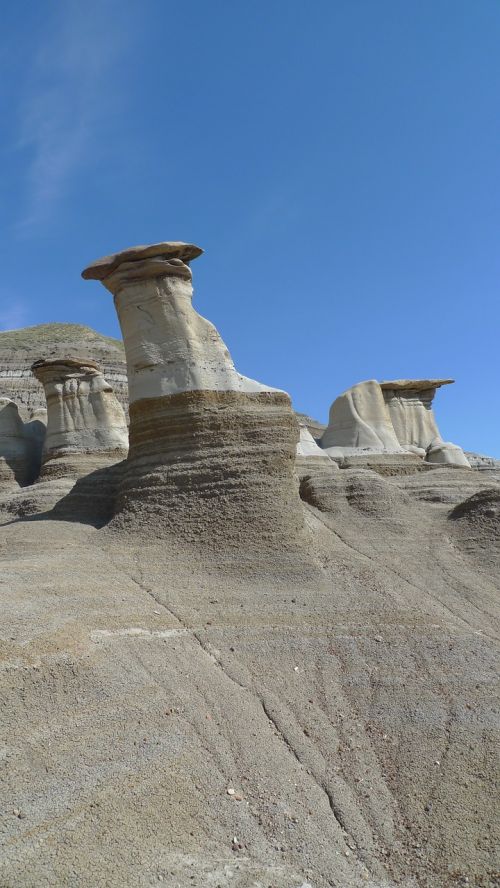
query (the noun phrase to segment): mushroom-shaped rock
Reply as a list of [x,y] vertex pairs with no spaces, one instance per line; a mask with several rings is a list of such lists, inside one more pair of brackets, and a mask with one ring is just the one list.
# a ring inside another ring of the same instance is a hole
[[[401,447],[395,433],[387,405],[379,383],[373,379],[357,384],[340,395],[333,403],[330,409],[328,426],[321,439],[322,449],[339,448],[338,453],[356,450],[369,450],[379,452],[401,452]],[[333,455],[338,455],[335,451]]]
[[300,548],[303,520],[294,472],[297,426],[288,395],[239,374],[216,328],[192,307],[192,277],[189,262],[202,252],[197,246],[175,242],[166,242],[149,246],[135,247],[96,262],[83,271],[83,277],[98,279],[113,293],[126,351],[130,405],[130,448],[112,526],[126,525],[171,537],[177,544],[215,547],[222,558],[223,551],[241,551],[242,542],[250,548],[253,540],[262,555],[283,545],[284,537],[289,547]]
[[464,468],[471,468],[470,464],[462,448],[450,442],[445,442],[438,438],[430,443],[426,451],[425,459],[427,463],[438,465],[454,466]]
[[32,366],[32,371],[44,387],[47,404],[47,428],[44,442],[42,459],[44,476],[63,473],[84,474],[103,463],[117,462],[127,454],[128,434],[125,416],[122,408],[97,364],[89,359],[67,358],[68,359],[38,360]]
[[192,274],[188,263],[203,252],[198,246],[176,242],[166,242],[147,246],[134,247],[96,261],[81,273],[85,279],[98,279],[112,292],[122,331],[126,354],[130,404],[141,400],[192,391],[272,392],[276,391],[238,373],[227,348],[213,324],[198,314],[192,306]]
[[393,426],[399,443],[403,449],[424,454],[431,441],[441,438],[436,422],[432,406],[433,400],[437,389],[442,386],[451,384],[455,381],[451,379],[429,379],[407,380],[401,380],[385,381],[380,384]]
[[17,405],[11,400],[7,398],[0,398],[0,486],[8,488],[26,484],[32,479],[33,448],[29,438],[26,434],[24,424],[19,414]]

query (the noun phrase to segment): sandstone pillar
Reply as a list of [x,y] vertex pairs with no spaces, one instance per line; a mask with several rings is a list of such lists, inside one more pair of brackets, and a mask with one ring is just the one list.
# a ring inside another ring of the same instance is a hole
[[380,384],[399,443],[405,450],[412,450],[423,455],[431,442],[436,439],[442,440],[438,429],[433,410],[433,401],[437,388],[453,383],[453,379],[425,379],[423,380],[401,380],[385,381]]
[[242,552],[254,542],[264,552],[286,543],[296,546],[302,531],[302,517],[296,482],[293,473],[298,430],[288,395],[238,374],[227,348],[214,326],[195,311],[192,305],[192,274],[188,263],[203,252],[193,245],[173,242],[133,248],[97,261],[82,272],[85,279],[98,279],[113,293],[126,351],[130,405],[130,446],[114,523],[147,528],[181,542],[213,546],[221,553],[241,547]]
[[122,408],[97,364],[89,359],[68,358],[36,361],[31,368],[35,376],[44,386],[47,404],[47,427],[42,456],[42,476],[74,473],[78,475],[85,474],[106,463],[117,462],[127,454],[128,434],[125,416]]

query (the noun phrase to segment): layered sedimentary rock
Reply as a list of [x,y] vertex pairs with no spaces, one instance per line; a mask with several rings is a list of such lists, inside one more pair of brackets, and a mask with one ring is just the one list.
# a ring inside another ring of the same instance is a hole
[[43,387],[31,372],[31,366],[36,359],[70,358],[75,355],[97,362],[102,368],[105,378],[113,387],[115,394],[125,410],[129,409],[124,349],[121,341],[101,334],[84,325],[60,323],[51,323],[0,332],[0,397],[11,397],[18,406],[21,418],[27,421],[32,411],[45,407],[45,397]]
[[357,384],[340,395],[333,403],[330,409],[328,426],[321,439],[322,449],[339,448],[343,451],[365,449],[380,451],[398,452],[402,449],[396,435],[387,405],[379,383],[374,379]]
[[399,443],[403,449],[417,452],[423,455],[431,442],[435,439],[441,439],[432,407],[433,400],[437,389],[442,386],[451,384],[455,381],[451,379],[428,379],[426,380],[401,380],[385,381],[380,383],[394,429]]
[[491,567],[493,575],[498,577],[500,569],[500,489],[496,487],[483,490],[476,493],[459,504],[450,512],[449,517],[453,531],[454,543],[469,557],[483,567],[485,563]]
[[127,424],[124,412],[98,365],[90,360],[77,358],[36,361],[32,367],[33,374],[44,386],[47,404],[47,429],[44,441],[42,459],[44,476],[67,472],[83,474],[97,467],[103,462],[117,462],[126,455],[128,444]]
[[0,398],[0,486],[4,488],[21,486],[30,482],[33,476],[34,446],[19,415],[18,407],[13,401],[7,398]]
[[333,477],[338,470],[337,464],[319,447],[305,423],[299,423],[299,441],[296,448],[295,471],[298,478],[301,483],[306,479],[313,478],[321,481],[321,483],[328,483],[328,479]]
[[189,262],[203,252],[196,246],[180,243],[163,243],[145,247],[136,247],[97,261],[83,272],[83,278],[100,280],[113,293],[126,351],[130,401],[130,449],[118,500],[114,525],[125,523],[171,536],[176,544],[191,543],[220,547],[222,552],[245,546],[257,546],[263,554],[280,546],[298,547],[303,528],[300,500],[293,472],[298,430],[288,395],[239,374],[216,328],[192,308],[192,278]]

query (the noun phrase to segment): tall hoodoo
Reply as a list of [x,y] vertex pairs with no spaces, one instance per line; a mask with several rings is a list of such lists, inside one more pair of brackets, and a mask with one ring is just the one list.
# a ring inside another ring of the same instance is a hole
[[128,433],[125,415],[109,383],[105,380],[99,365],[89,359],[69,358],[37,361],[32,365],[32,371],[44,387],[47,404],[47,428],[42,457],[42,475],[64,472],[85,473],[105,462],[117,462],[127,454]]
[[302,533],[302,514],[293,470],[298,431],[288,395],[239,374],[216,328],[192,307],[192,276],[189,263],[203,252],[196,246],[174,241],[129,249],[97,261],[83,272],[83,278],[100,280],[113,294],[125,344],[130,398],[130,448],[114,522],[149,526],[182,542],[195,542],[225,548],[252,544],[252,537],[262,550],[294,543]]

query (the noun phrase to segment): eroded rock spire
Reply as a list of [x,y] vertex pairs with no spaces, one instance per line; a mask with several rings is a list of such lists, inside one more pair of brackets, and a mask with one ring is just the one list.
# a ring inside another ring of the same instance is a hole
[[84,474],[104,461],[115,462],[126,456],[128,445],[128,432],[124,412],[113,392],[112,388],[106,381],[98,364],[88,359],[70,358],[37,360],[32,366],[32,371],[44,387],[47,404],[47,427],[42,456],[42,474],[67,473]]
[[133,248],[95,262],[82,272],[85,279],[98,279],[113,293],[126,351],[130,399],[130,449],[117,506],[118,519],[136,526],[154,526],[157,532],[170,533],[177,539],[227,549],[255,543],[263,552],[283,547],[283,538],[296,547],[304,526],[293,468],[298,430],[288,395],[239,374],[217,329],[192,307],[192,278],[189,262],[201,254],[201,249],[191,244],[168,242]]

